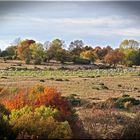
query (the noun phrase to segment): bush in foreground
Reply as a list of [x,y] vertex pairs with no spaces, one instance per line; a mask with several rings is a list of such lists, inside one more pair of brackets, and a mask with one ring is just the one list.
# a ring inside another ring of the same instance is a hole
[[129,123],[124,126],[122,135],[122,139],[139,139],[140,137],[140,112],[138,113],[137,114],[134,118],[135,119],[130,120]]
[[82,133],[83,135],[84,133],[81,120],[79,119],[75,113],[75,110],[73,109],[71,104],[68,99],[64,98],[55,88],[50,87],[46,87],[42,85],[37,85],[27,90],[25,90],[19,89],[17,94],[9,99],[3,99],[2,103],[5,105],[5,106],[10,112],[9,118],[9,122],[12,127],[12,129],[16,138],[22,139],[27,138],[31,139],[32,138],[38,138],[42,139],[47,138],[58,138],[62,139],[71,138],[80,138]]
[[10,136],[14,135],[13,134],[11,127],[8,120],[8,116],[9,112],[7,110],[4,106],[0,104],[0,139],[5,139],[14,138]]
[[66,121],[58,121],[57,118],[58,117],[60,112],[56,109],[50,108],[51,107],[40,106],[40,107],[35,109],[35,110],[32,108],[27,106],[19,110],[12,110],[12,111],[9,117],[10,119],[10,123],[13,127],[12,128],[17,137],[18,138],[22,139],[26,137],[31,138],[37,138],[41,139],[50,138],[50,139],[54,138],[63,139],[72,138],[72,131],[68,122]]
[[71,117],[73,113],[72,107],[71,106],[68,100],[62,97],[60,92],[58,92],[55,88],[42,86],[43,85],[39,85],[32,87],[33,88],[27,90],[27,94],[24,90],[20,90],[19,93],[14,96],[10,99],[7,100],[3,100],[3,104],[7,107],[6,108],[10,110],[10,111],[14,109],[20,109],[26,106],[26,105],[31,106],[34,108],[39,107],[42,105],[49,106],[56,108],[60,111],[61,117],[63,119],[67,119]]

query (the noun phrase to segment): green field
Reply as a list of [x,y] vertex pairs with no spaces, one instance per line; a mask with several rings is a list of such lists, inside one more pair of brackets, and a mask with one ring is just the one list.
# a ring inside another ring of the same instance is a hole
[[135,69],[131,69],[130,67],[130,70],[126,69],[114,69],[104,70],[100,69],[92,70],[74,70],[76,71],[70,70],[72,71],[68,70],[37,70],[39,71],[28,70],[24,71],[24,70],[19,71],[7,70],[1,70],[0,72],[0,76],[23,76],[40,77],[44,77],[42,76],[51,77],[92,77],[96,76],[94,77],[105,76],[127,76],[138,75],[140,74],[140,70],[138,69],[139,70]]

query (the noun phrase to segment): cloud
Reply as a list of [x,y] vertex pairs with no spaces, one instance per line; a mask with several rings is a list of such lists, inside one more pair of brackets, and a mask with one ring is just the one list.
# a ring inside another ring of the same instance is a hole
[[69,28],[69,32],[67,29],[68,32],[72,34],[72,33],[75,34],[82,34],[89,35],[93,36],[91,35],[97,36],[95,35],[110,36],[121,36],[136,37],[140,37],[140,28],[134,28],[129,27],[125,28],[113,28],[109,30],[108,28],[89,28],[78,30],[70,30]]
[[138,25],[139,18],[135,16],[127,18],[126,18],[119,16],[110,16],[87,18],[45,18],[21,15],[8,15],[4,16],[1,16],[0,19],[3,21],[5,21],[3,25],[12,25],[12,26],[16,31],[16,27],[18,30],[18,27],[23,28],[27,27],[26,28],[26,30],[31,27],[34,31],[39,29],[40,31],[45,30],[53,32],[67,32],[68,34],[72,33],[74,34],[78,34],[85,33],[91,35],[100,35],[105,36],[112,35],[131,36],[140,36],[140,27],[135,28],[137,27],[134,26]]
[[59,24],[72,25],[70,24],[79,25],[84,25],[101,26],[111,26],[109,27],[118,26],[124,26],[132,24],[137,22],[138,20],[139,22],[139,17],[134,16],[132,17],[126,18],[118,16],[108,16],[100,17],[96,16],[91,18],[47,18],[35,17],[20,15],[7,15],[5,16],[1,16],[0,19],[3,20],[14,21],[18,21],[35,22],[37,25],[37,23],[42,24],[48,24],[50,23],[55,24]]
[[[1,22],[0,25],[2,25],[1,31],[1,35],[5,36],[5,38],[9,35],[11,36],[9,37],[14,39],[14,36],[18,36],[22,37],[29,36],[32,38],[34,38],[42,40],[48,38],[60,37],[65,40],[68,40],[68,38],[81,38],[89,40],[89,39],[96,38],[100,39],[113,38],[112,42],[116,42],[116,39],[121,38],[129,38],[129,37],[134,39],[140,37],[139,17],[133,16],[129,17],[115,16],[95,16],[91,18],[44,18],[36,16],[23,15],[19,14],[12,15],[8,14],[10,15],[1,15],[0,18],[3,22],[3,26]],[[0,48],[1,47],[3,48],[8,45],[8,41],[6,40],[1,40],[0,42],[1,44]]]

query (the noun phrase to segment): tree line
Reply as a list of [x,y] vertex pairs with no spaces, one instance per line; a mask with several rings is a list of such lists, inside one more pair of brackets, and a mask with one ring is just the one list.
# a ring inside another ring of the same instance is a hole
[[96,47],[85,45],[82,40],[75,40],[70,43],[68,49],[66,46],[64,41],[59,39],[55,39],[51,41],[48,41],[43,44],[39,43],[34,40],[28,39],[24,39],[26,40],[21,40],[16,43],[16,44],[8,46],[5,50],[1,51],[0,49],[0,57],[1,57],[5,60],[9,59],[14,60],[24,60],[26,64],[31,64],[29,63],[37,64],[41,64],[45,62],[49,62],[52,60],[58,61],[62,63],[69,62],[71,62],[75,64],[92,64],[96,62],[99,62],[115,66],[118,64],[129,66],[136,65],[140,65],[140,53],[139,42],[134,40],[124,40],[121,42],[119,47],[114,49],[110,46],[103,47],[97,46]]

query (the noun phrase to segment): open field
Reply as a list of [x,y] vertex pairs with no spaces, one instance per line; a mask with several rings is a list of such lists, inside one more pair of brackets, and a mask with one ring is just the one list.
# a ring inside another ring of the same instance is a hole
[[[8,62],[3,68],[1,64],[0,77],[0,89],[2,89],[0,95],[0,100],[10,99],[14,102],[14,98],[12,99],[17,93],[17,89],[22,89],[26,92],[30,88],[34,87],[36,85],[42,85],[55,88],[62,93],[62,96],[66,97],[76,96],[71,100],[78,100],[78,105],[73,106],[76,111],[76,113],[83,124],[84,130],[90,136],[88,136],[82,132],[84,138],[111,138],[115,138],[119,136],[119,138],[124,138],[121,133],[123,132],[125,136],[125,125],[130,123],[129,121],[134,119],[140,107],[139,105],[134,106],[131,104],[131,100],[139,104],[140,96],[140,68],[127,68],[105,69],[84,69],[88,66],[81,66],[80,70],[77,65],[77,70],[72,68],[74,66],[55,64],[52,69],[47,68],[46,70],[44,65],[34,67],[33,65],[26,65],[27,69],[23,69],[24,65],[18,67],[22,69],[17,69],[17,64],[14,65]],[[118,101],[119,108],[114,107],[115,101],[112,100],[117,99],[116,104]],[[76,132],[77,138],[81,138],[80,132]],[[16,68],[6,70],[7,68],[12,66]],[[64,67],[66,70],[59,69]],[[71,69],[66,68],[71,67]],[[122,105],[124,106],[122,109]]]
[[128,94],[133,96],[139,98],[138,96],[140,95],[140,77],[138,76],[116,76],[110,77],[112,76],[107,76],[91,78],[86,77],[88,78],[64,76],[62,78],[50,77],[49,78],[46,76],[37,77],[19,76],[9,76],[5,77],[3,76],[0,80],[0,87],[6,87],[4,88],[15,87],[20,87],[24,88],[31,87],[34,85],[39,84],[55,87],[65,95],[75,94],[79,96],[81,98],[87,99],[92,101],[93,100],[102,100],[106,99],[110,97],[117,96],[125,94]]

